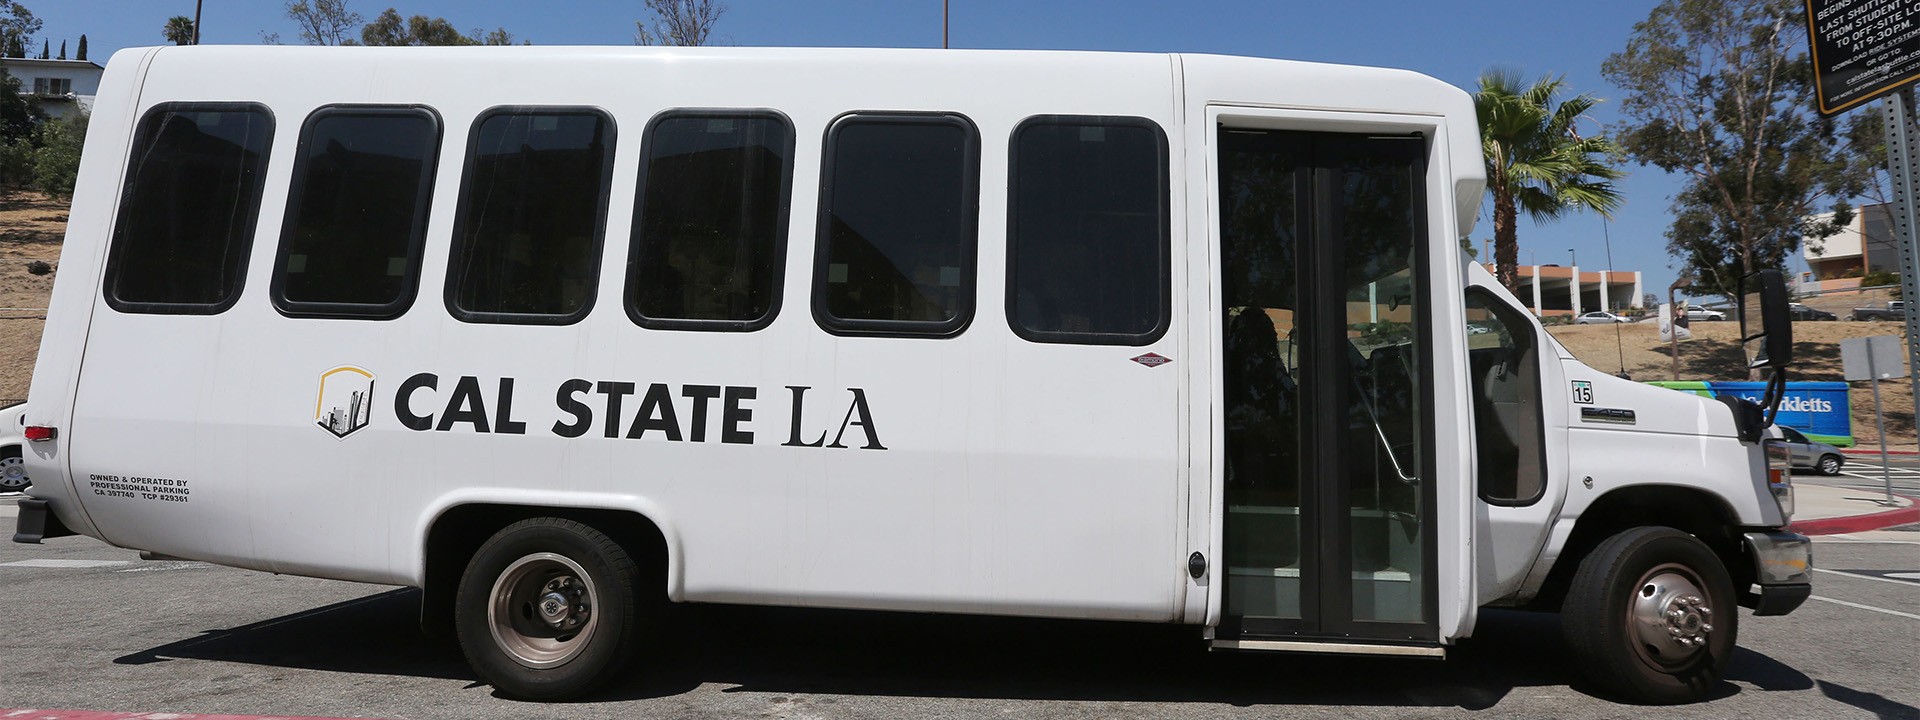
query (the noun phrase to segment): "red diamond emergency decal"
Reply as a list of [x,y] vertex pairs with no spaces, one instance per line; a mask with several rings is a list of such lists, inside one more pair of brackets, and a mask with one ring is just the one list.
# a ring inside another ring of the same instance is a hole
[[1151,368],[1170,363],[1173,361],[1169,358],[1151,352],[1130,359],[1133,361],[1147,367]]

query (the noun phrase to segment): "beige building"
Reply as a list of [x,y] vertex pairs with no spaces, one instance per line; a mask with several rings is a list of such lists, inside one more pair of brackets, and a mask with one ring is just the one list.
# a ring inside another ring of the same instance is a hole
[[[1518,269],[1518,286],[1516,293],[1523,302],[1529,302],[1531,311],[1538,317],[1575,316],[1596,310],[1613,311],[1644,307],[1641,272],[1633,271],[1583,271],[1579,268],[1554,265],[1520,265]],[[1495,272],[1494,265],[1486,264],[1488,271]]]
[[[1858,287],[1860,276],[1877,271],[1898,272],[1897,248],[1894,241],[1889,206],[1884,203],[1856,208],[1851,223],[1835,235],[1818,241],[1802,240],[1801,253],[1810,270],[1801,277],[1802,291],[1828,291]],[[1812,217],[1815,221],[1832,217],[1831,212]]]

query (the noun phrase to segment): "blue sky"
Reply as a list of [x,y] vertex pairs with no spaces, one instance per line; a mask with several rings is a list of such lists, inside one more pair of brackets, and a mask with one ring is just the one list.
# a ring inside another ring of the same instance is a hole
[[[1646,17],[1656,0],[1574,3],[1529,0],[1482,0],[1470,3],[1382,2],[1367,4],[1294,0],[1197,0],[1190,2],[1127,0],[950,0],[953,47],[1203,52],[1408,68],[1471,90],[1480,72],[1492,66],[1514,67],[1527,75],[1564,74],[1573,90],[1615,99],[1620,93],[1601,78],[1598,68],[1607,55],[1622,48],[1634,24]],[[728,7],[716,30],[731,45],[939,47],[942,3],[938,0],[721,0]],[[1643,271],[1646,290],[1661,294],[1676,275],[1664,248],[1670,198],[1681,183],[1656,169],[1633,166],[1622,186],[1627,202],[1608,229],[1597,215],[1581,214],[1537,227],[1523,218],[1520,228],[1521,262],[1570,264],[1571,248],[1585,270],[1607,269],[1604,233],[1611,231],[1613,268]],[[501,27],[537,44],[628,44],[644,7],[640,0],[523,2],[500,0],[386,0],[348,0],[350,8],[370,18],[391,5],[403,13],[444,17],[464,29]],[[116,49],[163,43],[160,31],[168,16],[194,13],[193,0],[23,0],[46,23],[41,34],[58,43],[88,34],[91,58],[102,62]],[[203,43],[254,44],[269,32],[297,42],[297,31],[285,17],[281,0],[204,0]],[[1600,122],[1615,122],[1615,103],[1605,103],[1593,114]],[[1484,204],[1475,245],[1492,233]]]

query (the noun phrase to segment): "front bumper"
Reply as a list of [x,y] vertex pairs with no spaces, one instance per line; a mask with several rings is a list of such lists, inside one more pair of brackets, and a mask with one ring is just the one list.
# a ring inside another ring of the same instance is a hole
[[1811,595],[1812,547],[1810,539],[1801,534],[1779,531],[1746,532],[1743,536],[1745,548],[1754,563],[1754,580],[1757,590],[1742,590],[1741,605],[1752,609],[1757,616],[1785,615],[1796,609]]

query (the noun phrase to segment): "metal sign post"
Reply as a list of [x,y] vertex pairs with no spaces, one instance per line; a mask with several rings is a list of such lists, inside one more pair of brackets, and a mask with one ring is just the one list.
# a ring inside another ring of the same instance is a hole
[[1892,223],[1899,261],[1901,298],[1906,301],[1905,321],[1907,344],[1909,379],[1916,391],[1920,391],[1920,313],[1915,310],[1916,301],[1920,301],[1920,260],[1916,256],[1916,230],[1920,230],[1920,208],[1916,208],[1916,194],[1920,194],[1920,164],[1915,163],[1916,142],[1920,140],[1920,112],[1916,112],[1913,89],[1909,88],[1885,97],[1883,102],[1889,167],[1893,188]]

